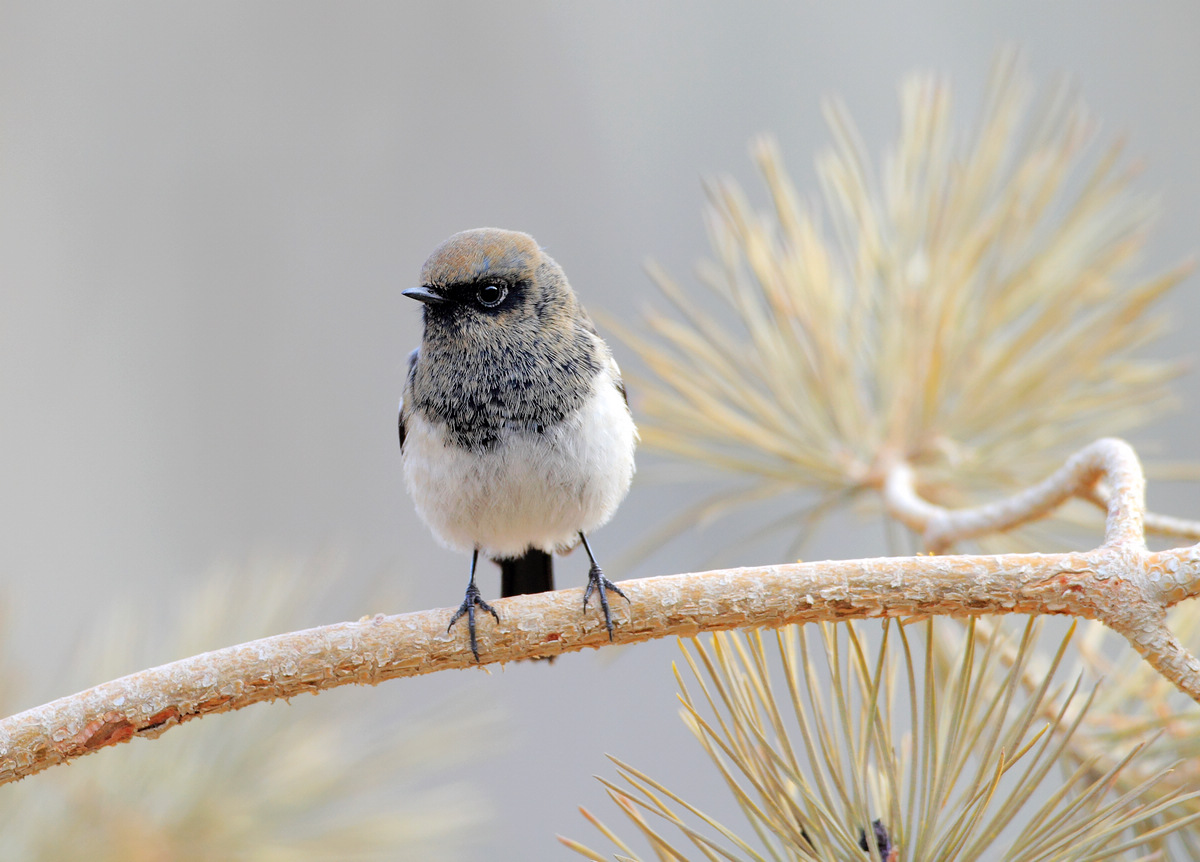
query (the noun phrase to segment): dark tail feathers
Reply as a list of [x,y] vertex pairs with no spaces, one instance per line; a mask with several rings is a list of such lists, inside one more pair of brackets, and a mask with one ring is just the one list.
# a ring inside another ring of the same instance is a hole
[[553,576],[552,555],[537,549],[529,549],[519,558],[494,560],[501,567],[501,596],[505,597],[549,591],[553,591]]

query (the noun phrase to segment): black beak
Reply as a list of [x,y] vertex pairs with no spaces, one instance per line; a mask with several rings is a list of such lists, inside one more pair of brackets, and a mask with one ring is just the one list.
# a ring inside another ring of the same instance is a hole
[[429,305],[443,304],[449,301],[446,297],[429,287],[423,286],[419,286],[404,290],[403,295]]

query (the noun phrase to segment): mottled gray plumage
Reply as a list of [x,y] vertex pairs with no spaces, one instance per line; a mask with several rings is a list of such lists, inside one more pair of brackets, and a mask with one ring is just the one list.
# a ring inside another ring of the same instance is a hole
[[425,305],[425,335],[411,372],[411,388],[404,402],[433,420],[445,423],[459,445],[473,449],[494,447],[505,428],[535,428],[556,424],[583,404],[603,357],[594,328],[578,305],[558,266],[547,258],[533,273],[510,265],[525,262],[520,257],[508,266],[493,266],[482,277],[506,286],[509,294],[499,309],[486,309],[471,301],[478,282],[448,283],[435,280],[444,273],[432,272],[425,284],[450,299],[444,305]]

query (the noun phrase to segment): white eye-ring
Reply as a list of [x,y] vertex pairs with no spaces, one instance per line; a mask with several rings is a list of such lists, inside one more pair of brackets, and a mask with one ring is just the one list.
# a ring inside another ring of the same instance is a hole
[[480,286],[477,291],[477,299],[480,304],[487,308],[492,308],[496,307],[503,302],[507,295],[508,289],[505,285],[496,283],[487,283]]

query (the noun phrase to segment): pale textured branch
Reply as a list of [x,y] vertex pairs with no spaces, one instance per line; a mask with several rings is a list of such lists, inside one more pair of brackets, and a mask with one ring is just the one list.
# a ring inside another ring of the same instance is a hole
[[[1130,606],[1149,600],[1142,582],[1159,584],[1157,593],[1173,603],[1200,582],[1200,548],[1136,556],[1109,547],[1085,553],[887,558],[751,567],[627,581],[620,584],[632,601],[619,616],[614,642],[629,643],[670,636],[692,636],[702,631],[885,616],[997,613],[1070,614],[1109,621],[1124,619]],[[137,736],[154,736],[184,720],[347,684],[373,684],[389,679],[475,665],[462,632],[446,633],[449,608],[332,625],[269,638],[196,656],[125,677],[0,721],[0,784],[23,777],[52,765]],[[580,614],[582,590],[574,589],[497,601],[502,625],[481,624],[479,649],[484,664],[560,654],[609,643],[596,613]],[[1196,672],[1168,654],[1157,666],[1200,701]],[[1143,638],[1138,648],[1154,648],[1154,640]]]
[[[1165,626],[1165,607],[1200,593],[1200,545],[1155,553],[1147,552],[1142,535],[1144,484],[1136,456],[1122,440],[1101,440],[1081,451],[1048,481],[1001,503],[951,513],[917,497],[911,471],[899,464],[891,473],[884,494],[897,516],[920,531],[936,547],[987,529],[1000,531],[1042,514],[1071,494],[1088,493],[1103,478],[1110,487],[1105,544],[1094,551],[1059,554],[925,556],[803,563],[673,575],[621,583],[631,602],[618,604],[615,644],[715,630],[861,618],[998,613],[1065,614],[1100,620],[1125,636],[1156,669],[1200,702],[1200,665]],[[0,784],[137,736],[150,737],[191,718],[347,684],[375,684],[383,680],[475,665],[461,628],[448,633],[449,608],[388,617],[382,616],[281,635],[200,655],[124,677],[0,721]],[[480,627],[480,655],[485,665],[601,647],[609,641],[595,609],[581,613],[582,590],[576,589],[497,600],[500,626],[485,617]]]
[[919,496],[914,469],[905,462],[897,461],[889,466],[883,488],[885,504],[890,514],[921,535],[929,552],[940,553],[962,540],[1007,530],[1045,516],[1072,496],[1095,501],[1097,497],[1096,484],[1105,478],[1108,489],[1105,499],[1108,515],[1105,532],[1105,544],[1144,549],[1145,489],[1144,475],[1134,450],[1124,440],[1103,437],[1071,456],[1065,465],[1044,481],[1007,499],[971,508],[952,510],[930,503]]
[[[882,490],[888,512],[921,535],[927,549],[938,553],[967,538],[1003,531],[1042,517],[1073,496],[1106,505],[1107,513],[1103,551],[1113,555],[1110,577],[1120,579],[1122,599],[1099,610],[1094,616],[1125,637],[1153,667],[1188,695],[1200,702],[1200,663],[1166,626],[1166,607],[1196,593],[1197,582],[1177,560],[1194,558],[1200,545],[1162,555],[1148,555],[1144,537],[1146,516],[1144,474],[1134,450],[1123,440],[1103,437],[1071,456],[1065,465],[1043,482],[1002,501],[953,511],[926,501],[919,496],[914,469],[900,460],[889,465]],[[1155,527],[1172,529],[1175,534],[1190,535],[1189,522],[1155,515]]]
[[[1144,516],[1144,528],[1147,533],[1200,542],[1200,521],[1159,514],[1147,511]],[[1109,492],[1104,483],[1099,483],[1089,492],[1084,492],[1080,496],[1087,501],[1102,509],[1107,510],[1109,501]]]

